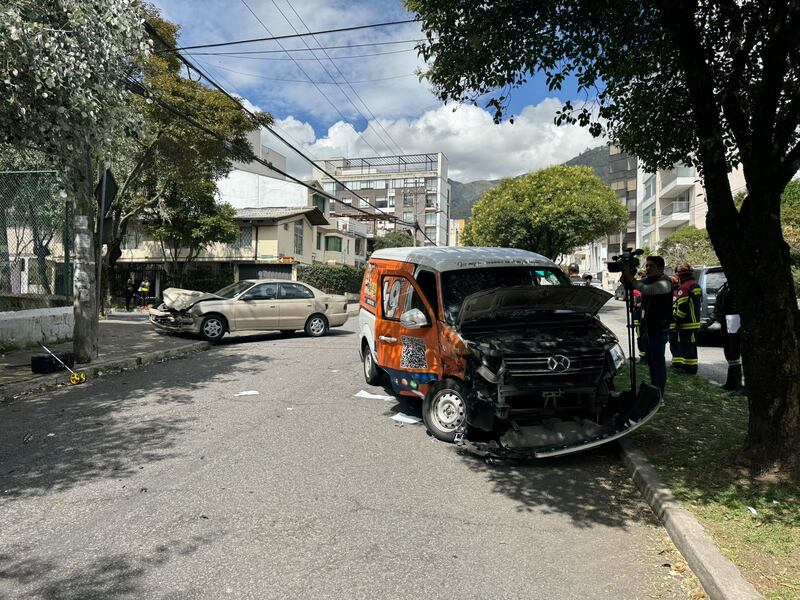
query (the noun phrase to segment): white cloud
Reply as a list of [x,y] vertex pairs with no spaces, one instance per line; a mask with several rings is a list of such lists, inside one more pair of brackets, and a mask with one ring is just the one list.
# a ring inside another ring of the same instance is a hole
[[[449,176],[462,182],[512,176],[566,161],[587,148],[598,145],[604,141],[592,137],[585,128],[574,126],[555,126],[553,118],[561,103],[555,99],[546,99],[537,105],[526,107],[512,123],[506,122],[496,125],[488,112],[478,107],[465,105],[454,111],[448,105],[427,111],[415,119],[379,119],[383,129],[372,120],[366,130],[358,131],[350,124],[339,121],[332,125],[323,137],[316,138],[311,126],[292,117],[276,121],[279,131],[286,133],[308,154],[317,159],[347,156],[371,156],[375,154],[363,140],[368,140],[382,154],[396,154],[388,135],[399,144],[405,153],[443,152],[449,160]],[[288,149],[277,144],[272,136],[265,134],[264,143],[289,156],[288,167],[296,174],[309,175],[309,167]]]

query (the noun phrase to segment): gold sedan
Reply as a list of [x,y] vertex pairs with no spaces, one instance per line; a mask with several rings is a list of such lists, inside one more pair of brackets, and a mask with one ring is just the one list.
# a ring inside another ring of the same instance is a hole
[[330,327],[341,327],[348,319],[346,297],[339,295],[327,294],[305,283],[282,280],[243,280],[225,287],[214,294],[168,287],[163,294],[164,303],[149,311],[150,322],[159,329],[171,332],[188,332],[198,334],[210,342],[219,341],[225,333],[250,330],[279,330],[283,333],[289,333],[302,328],[310,337],[318,337],[326,334]]

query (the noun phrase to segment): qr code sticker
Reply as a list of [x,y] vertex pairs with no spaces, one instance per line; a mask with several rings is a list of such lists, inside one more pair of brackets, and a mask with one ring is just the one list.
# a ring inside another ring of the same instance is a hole
[[427,369],[426,352],[426,346],[424,340],[420,338],[402,336],[402,345],[401,368],[416,369]]

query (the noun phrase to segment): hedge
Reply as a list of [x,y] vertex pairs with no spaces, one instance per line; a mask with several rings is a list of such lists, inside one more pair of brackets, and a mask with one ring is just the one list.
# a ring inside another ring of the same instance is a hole
[[364,266],[353,267],[346,265],[314,265],[302,268],[298,270],[298,280],[302,281],[327,293],[342,294],[349,293],[358,293],[362,282],[364,271]]

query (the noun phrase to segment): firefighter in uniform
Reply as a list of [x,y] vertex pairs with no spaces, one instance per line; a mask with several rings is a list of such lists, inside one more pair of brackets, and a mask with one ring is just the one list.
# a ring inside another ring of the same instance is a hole
[[689,374],[696,374],[698,369],[698,360],[696,334],[700,327],[700,312],[702,297],[701,289],[695,280],[693,271],[689,263],[681,263],[676,270],[679,280],[679,284],[675,298],[673,315],[676,328],[676,351],[673,355],[672,366]]

